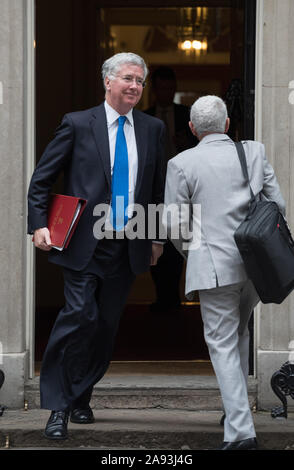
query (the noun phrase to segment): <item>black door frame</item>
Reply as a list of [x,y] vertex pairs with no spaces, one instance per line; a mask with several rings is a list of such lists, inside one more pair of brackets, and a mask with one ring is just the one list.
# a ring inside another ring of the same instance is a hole
[[246,0],[244,7],[245,7],[244,14],[245,14],[244,21],[244,75],[243,79],[244,87],[244,127],[243,131],[246,139],[254,140],[255,108],[255,61],[256,39],[256,0]]
[[[203,1],[197,0],[197,6],[222,7],[239,7],[244,4],[244,55],[243,96],[244,108],[243,106],[244,126],[243,132],[246,139],[254,139],[254,112],[255,90],[255,51],[256,35],[255,31],[256,21],[256,0],[239,0]],[[95,0],[91,0],[92,5],[97,8],[124,7],[169,7],[174,6],[176,7],[195,6],[195,1],[189,1],[161,0],[159,3],[158,0],[148,0],[144,1],[134,0],[126,0],[123,2],[120,0]],[[253,368],[253,321],[251,318],[250,327],[251,332],[250,359],[250,371],[252,374]],[[87,39],[87,44],[93,39],[94,35]],[[73,15],[78,16],[78,11],[73,10]],[[77,0],[72,0],[73,5],[77,4]],[[79,103],[72,100],[78,108]],[[73,63],[72,69],[77,70]],[[92,78],[92,84],[96,82]],[[75,89],[72,93],[74,97]]]

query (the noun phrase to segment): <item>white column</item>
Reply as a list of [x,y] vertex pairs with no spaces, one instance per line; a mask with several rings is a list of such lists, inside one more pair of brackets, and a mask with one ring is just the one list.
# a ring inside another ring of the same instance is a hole
[[[287,206],[287,219],[294,234],[294,100],[292,93],[294,74],[294,0],[258,0],[257,11],[257,18],[256,97],[256,138],[265,144],[268,159],[274,168]],[[293,293],[280,305],[262,305],[257,315],[257,366],[258,388],[258,409],[268,409],[281,402],[271,391],[270,382],[271,376],[282,364],[288,360],[290,341],[294,339],[294,295]]]
[[24,39],[25,35],[25,20],[26,2],[18,0],[0,0],[0,143],[1,166],[0,177],[0,217],[1,223],[0,242],[0,338],[2,354],[0,358],[0,368],[4,371],[6,378],[5,382],[0,392],[0,402],[11,407],[23,407],[24,393],[24,383],[27,376],[27,354],[25,338],[26,325],[25,310],[25,248],[26,244],[25,227],[25,178],[24,151],[25,145],[24,96],[26,60]]

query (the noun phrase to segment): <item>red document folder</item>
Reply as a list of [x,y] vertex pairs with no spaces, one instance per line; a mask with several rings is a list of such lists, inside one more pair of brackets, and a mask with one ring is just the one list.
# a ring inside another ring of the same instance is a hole
[[48,227],[51,239],[52,247],[61,251],[67,247],[76,228],[78,222],[85,208],[87,201],[82,198],[57,194],[51,194],[48,210]]

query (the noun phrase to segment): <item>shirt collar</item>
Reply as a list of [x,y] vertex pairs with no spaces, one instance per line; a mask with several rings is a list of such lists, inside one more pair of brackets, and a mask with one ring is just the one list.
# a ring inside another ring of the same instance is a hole
[[[120,114],[113,108],[108,104],[106,100],[105,99],[104,106],[105,104],[105,109],[107,121],[108,128],[109,127],[116,121],[117,121],[120,116]],[[133,121],[133,109],[132,109],[125,115],[126,117],[128,122],[133,126],[134,122]]]
[[229,136],[227,134],[217,133],[211,133],[213,134],[209,134],[204,137],[201,140],[199,144],[204,144],[209,143],[214,141],[218,141],[231,140]]

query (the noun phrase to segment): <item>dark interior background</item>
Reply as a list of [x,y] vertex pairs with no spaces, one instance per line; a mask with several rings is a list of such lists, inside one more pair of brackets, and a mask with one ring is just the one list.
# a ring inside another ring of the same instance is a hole
[[[144,39],[142,49],[138,51],[146,59],[151,73],[163,60],[175,70],[182,102],[191,105],[200,94],[217,94],[226,99],[232,120],[231,137],[237,139],[254,137],[254,92],[255,0],[185,1],[175,1],[151,0],[147,1],[49,0],[36,0],[36,156],[37,162],[65,113],[94,106],[103,100],[104,94],[100,71],[101,65],[106,58],[132,44],[132,31],[136,32],[140,28],[148,28],[148,37]],[[151,276],[147,273],[137,277],[122,317],[113,359],[126,360],[183,360],[208,359],[208,352],[204,341],[198,301],[186,304],[184,294],[184,274],[181,287],[183,303],[178,315],[169,317],[149,313],[149,304],[154,301],[155,294]],[[46,254],[38,250],[36,260],[36,360],[40,362],[52,326],[57,314],[63,303],[63,286],[61,269],[47,262]],[[209,10],[207,14],[207,26],[208,48],[206,57],[187,56],[183,58],[176,49],[173,54],[170,32],[184,24],[175,24],[179,18],[185,18],[185,9],[205,7]],[[153,97],[148,84],[139,107],[146,108],[152,104]],[[53,190],[62,192],[62,177]]]

